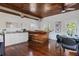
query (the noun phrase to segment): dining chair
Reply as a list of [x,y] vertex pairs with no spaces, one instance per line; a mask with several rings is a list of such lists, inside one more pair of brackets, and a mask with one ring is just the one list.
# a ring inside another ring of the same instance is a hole
[[56,46],[54,47],[59,48],[60,52],[60,56],[61,55],[61,51],[62,41],[62,36],[58,35],[56,35],[57,40],[56,41]]
[[79,43],[77,43],[77,42],[74,38],[62,37],[62,48],[65,49],[72,50],[73,51],[77,51],[77,55],[79,55]]

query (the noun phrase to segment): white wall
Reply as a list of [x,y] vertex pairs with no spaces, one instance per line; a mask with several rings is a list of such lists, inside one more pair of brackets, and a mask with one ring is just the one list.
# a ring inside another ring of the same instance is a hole
[[22,28],[30,29],[31,30],[30,24],[34,23],[36,26],[33,27],[32,30],[38,29],[38,25],[37,27],[38,21],[32,19],[26,18],[22,18],[18,16],[14,15],[1,12],[0,13],[0,28],[6,28],[6,22],[15,22],[19,24],[23,24],[22,25],[21,29]]
[[50,30],[51,30],[53,31],[49,33],[49,38],[51,39],[55,39],[56,41],[56,34],[57,34],[59,33],[55,33],[55,24],[57,21],[61,21],[62,23],[61,32],[58,34],[66,35],[66,26],[68,22],[75,22],[77,25],[77,33],[75,33],[79,35],[79,30],[78,32],[79,28],[79,10],[77,10],[75,11],[69,12],[61,14],[56,15],[43,18],[41,24],[41,30],[45,30],[45,26],[46,28],[49,22],[50,26]]

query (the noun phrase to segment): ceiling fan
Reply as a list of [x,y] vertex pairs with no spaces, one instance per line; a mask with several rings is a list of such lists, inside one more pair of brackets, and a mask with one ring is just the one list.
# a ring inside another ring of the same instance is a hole
[[63,3],[62,6],[62,11],[61,12],[63,13],[68,11],[72,11],[76,9],[77,8],[71,7],[73,6],[77,3]]

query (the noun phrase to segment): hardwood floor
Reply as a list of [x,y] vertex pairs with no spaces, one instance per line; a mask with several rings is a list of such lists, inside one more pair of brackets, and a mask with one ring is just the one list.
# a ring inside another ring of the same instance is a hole
[[5,50],[6,56],[63,56],[64,54],[63,50],[62,48],[60,53],[60,48],[57,48],[56,45],[56,41],[52,40],[48,40],[50,41],[44,44],[42,44],[35,42],[31,41],[19,44],[7,47],[6,48]]

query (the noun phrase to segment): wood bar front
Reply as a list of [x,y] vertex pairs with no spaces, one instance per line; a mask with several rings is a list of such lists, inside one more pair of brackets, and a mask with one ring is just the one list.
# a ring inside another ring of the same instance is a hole
[[29,31],[29,34],[30,40],[40,43],[44,43],[48,41],[48,33],[43,31]]

